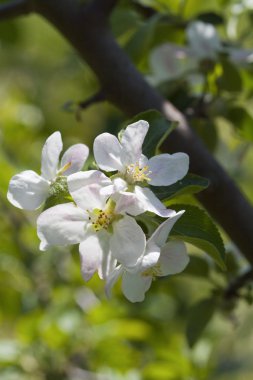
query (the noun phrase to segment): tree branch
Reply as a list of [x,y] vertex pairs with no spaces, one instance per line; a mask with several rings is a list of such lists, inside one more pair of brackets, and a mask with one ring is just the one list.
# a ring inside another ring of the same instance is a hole
[[[93,8],[83,7],[78,0],[34,0],[35,10],[55,26],[79,53],[82,58],[88,63],[95,73],[105,94],[106,98],[129,116],[152,108],[161,111],[170,120],[179,120],[179,127],[169,137],[163,145],[164,150],[171,152],[182,151],[190,154],[191,172],[207,177],[211,183],[210,188],[202,192],[198,197],[200,201],[223,228],[249,261],[253,264],[253,235],[252,231],[253,219],[253,209],[232,180],[208,151],[190,127],[183,114],[170,103],[165,101],[158,92],[148,85],[123,51],[118,45],[104,22],[100,23]],[[95,4],[102,4],[102,1],[95,0]]]
[[16,18],[16,17],[28,14],[32,12],[32,8],[31,3],[29,0],[17,0],[1,4],[0,7],[0,21],[11,18]]

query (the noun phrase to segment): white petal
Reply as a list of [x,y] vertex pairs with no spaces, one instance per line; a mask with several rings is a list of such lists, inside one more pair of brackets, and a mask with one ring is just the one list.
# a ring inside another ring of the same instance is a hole
[[96,137],[93,148],[94,154],[95,159],[98,165],[102,170],[109,171],[116,171],[114,170],[123,171],[122,156],[123,151],[121,145],[118,140],[114,135],[107,133],[103,133]]
[[161,274],[159,275],[162,276],[171,275],[182,272],[185,268],[189,262],[189,257],[187,254],[186,248],[184,243],[179,241],[178,242],[174,241],[170,241],[172,242],[168,242],[161,250],[161,253],[159,261]]
[[81,269],[84,280],[87,281],[93,276],[93,274],[101,268],[104,254],[106,256],[108,252],[105,249],[105,245],[99,238],[98,234],[95,233],[88,236],[83,240],[79,246],[79,250],[81,259]]
[[128,216],[124,216],[123,218],[113,224],[113,233],[111,237],[110,244],[111,251],[113,257],[119,261],[119,263],[125,266],[131,266],[135,265],[140,256],[144,253],[145,248],[146,240],[145,236],[141,228],[133,218]]
[[[110,196],[114,194],[116,194],[127,189],[128,186],[126,182],[121,178],[116,178],[112,180],[112,185],[105,187],[101,189],[101,194]],[[119,199],[117,198],[119,197],[115,197],[115,200]]]
[[176,211],[169,209],[168,210],[165,206],[155,195],[149,188],[144,188],[137,186],[135,186],[135,188],[134,192],[138,200],[140,210],[142,207],[144,213],[146,211],[152,212],[162,217],[166,217],[166,218],[174,215]]
[[123,293],[128,300],[132,302],[141,302],[144,300],[146,291],[150,288],[152,281],[152,277],[150,276],[143,276],[140,274],[131,274],[127,272],[124,272],[122,278],[122,289]]
[[157,246],[162,247],[166,242],[169,234],[172,228],[177,221],[182,215],[185,211],[181,210],[173,216],[169,218],[164,222],[157,228],[149,239],[148,238],[147,245],[148,249],[155,243]]
[[137,122],[127,126],[125,130],[122,135],[121,143],[124,150],[125,155],[124,162],[126,164],[133,164],[140,161],[138,160],[141,158],[142,150],[142,145],[149,128],[149,125],[147,121],[141,120]]
[[123,214],[127,213],[131,215],[136,216],[144,212],[145,211],[139,201],[136,195],[136,194],[129,192],[119,192],[121,193],[112,196],[112,198],[116,201],[116,205],[115,210],[116,214]]
[[153,244],[149,244],[146,249],[146,251],[142,259],[139,271],[142,272],[156,265],[160,257],[160,247],[158,247],[154,242]]
[[111,234],[105,230],[103,230],[103,229],[96,233],[100,241],[101,246],[103,249],[103,257],[101,265],[99,269],[98,270],[98,274],[101,279],[107,279],[110,274],[114,269],[115,268],[117,263],[110,250],[110,242]]
[[149,184],[155,186],[167,186],[172,184],[183,178],[187,174],[189,167],[189,156],[184,153],[176,153],[171,155],[169,154],[162,154],[151,158],[148,163],[149,169],[152,172],[149,176],[151,180],[150,180]]
[[95,208],[99,208],[103,209],[105,205],[108,195],[101,193],[102,188],[106,187],[111,185],[111,180],[107,177],[101,172],[96,170],[92,170],[88,171],[75,173],[67,177],[68,188],[70,193],[77,205],[81,208],[85,210],[91,210]]
[[62,150],[62,141],[60,132],[57,131],[52,134],[46,141],[42,149],[41,168],[42,177],[43,177],[48,180],[50,180],[54,179],[57,173],[59,160],[59,156]]
[[76,144],[72,146],[64,153],[64,154],[61,161],[61,168],[67,167],[67,169],[63,171],[63,175],[67,176],[73,173],[75,173],[81,170],[88,157],[89,153],[89,149],[86,145],[82,144]]
[[123,272],[123,267],[120,265],[117,267],[112,271],[111,272],[106,281],[105,291],[108,298],[111,296],[111,291],[114,285]]
[[21,209],[34,210],[41,206],[48,196],[49,190],[49,183],[43,178],[33,171],[28,170],[20,173],[12,177],[10,181],[9,187],[7,195],[8,200],[15,206]]
[[85,238],[87,222],[88,214],[76,206],[72,203],[67,204],[61,204],[48,209],[41,214],[38,218],[37,223],[37,232],[39,237],[42,242],[42,246],[55,245],[61,246],[70,245],[74,244],[79,243]]

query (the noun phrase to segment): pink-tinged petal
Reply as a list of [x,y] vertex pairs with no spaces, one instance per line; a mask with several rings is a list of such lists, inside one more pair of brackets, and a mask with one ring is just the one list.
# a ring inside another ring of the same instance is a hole
[[103,133],[96,137],[94,141],[93,152],[94,150],[94,156],[98,166],[103,170],[108,171],[122,171],[124,168],[122,162],[122,156],[123,152],[122,147],[117,138],[113,135],[109,133]]
[[56,175],[58,170],[59,156],[62,150],[63,144],[62,145],[62,140],[60,132],[57,131],[52,134],[46,141],[44,145],[42,150],[41,167],[41,171],[42,177],[43,177],[48,180],[52,180],[54,179]]
[[122,135],[121,142],[124,152],[124,163],[125,165],[137,163],[141,157],[142,153],[142,145],[149,128],[149,125],[147,121],[141,120],[137,122],[129,125],[128,125]]
[[154,232],[147,242],[147,249],[155,244],[159,247],[163,247],[166,242],[169,234],[174,225],[177,221],[182,215],[185,211],[181,210],[173,216],[169,218],[158,227]]
[[84,239],[79,246],[79,250],[81,259],[81,267],[82,275],[85,281],[88,281],[94,274],[97,271],[101,268],[104,256],[108,255],[108,248],[109,244],[107,244],[99,238],[99,234],[93,233],[95,234],[91,234]]
[[123,293],[128,300],[132,302],[141,302],[144,300],[146,291],[150,288],[152,281],[152,277],[150,276],[143,276],[140,274],[133,274],[126,272],[124,272],[122,278],[122,289]]
[[184,243],[180,241],[176,242],[177,241],[170,241],[161,249],[161,253],[159,261],[159,268],[160,272],[159,276],[163,276],[176,274],[182,272],[189,263],[189,257],[187,254],[186,247]]
[[86,145],[82,144],[76,144],[72,146],[64,153],[64,154],[61,161],[61,165],[62,175],[68,176],[69,175],[77,172],[81,170],[88,157],[89,153],[89,149]]
[[63,246],[75,244],[80,243],[85,237],[87,233],[87,221],[88,217],[87,213],[76,206],[72,202],[67,204],[61,204],[48,209],[41,214],[38,218],[37,223],[37,230],[38,236],[42,243],[41,247],[46,247],[50,245]]
[[168,186],[176,182],[181,179],[187,174],[189,167],[189,156],[184,153],[176,153],[171,155],[169,154],[162,154],[151,158],[148,163],[149,169],[152,172],[149,176],[151,180],[150,180],[149,184],[155,186]]
[[40,207],[45,200],[48,196],[49,190],[49,183],[43,178],[33,171],[28,170],[20,173],[12,177],[10,181],[9,187],[7,195],[8,200],[15,206],[21,209],[30,210],[34,210]]
[[162,217],[170,217],[174,215],[175,215],[175,211],[170,209],[167,209],[165,206],[155,195],[149,188],[144,188],[137,186],[135,186],[135,188],[134,192],[138,200],[139,204],[139,208],[143,210],[142,212],[148,211],[156,214]]
[[108,194],[102,194],[101,191],[104,188],[111,185],[111,180],[107,177],[101,172],[96,170],[91,170],[89,171],[75,173],[67,177],[68,188],[70,193],[77,205],[81,208],[85,210],[91,210],[96,208],[103,209],[105,205]]
[[136,195],[136,194],[129,192],[121,192],[118,194],[116,194],[111,197],[116,201],[115,213],[118,214],[123,214],[127,213],[133,216],[135,216],[139,215],[145,211],[139,201]]
[[111,296],[111,291],[116,282],[122,274],[123,272],[123,267],[120,265],[117,267],[111,272],[106,281],[105,292],[107,297],[110,298]]
[[139,258],[143,255],[145,248],[146,240],[145,235],[141,228],[137,223],[133,217],[125,216],[118,221],[113,223],[113,233],[110,240],[110,249],[114,258],[117,259],[119,263],[125,266],[131,266],[135,265]]

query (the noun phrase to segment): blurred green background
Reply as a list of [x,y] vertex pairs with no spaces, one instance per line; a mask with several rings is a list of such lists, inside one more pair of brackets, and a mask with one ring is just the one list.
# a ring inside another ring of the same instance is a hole
[[[91,147],[95,136],[105,130],[115,132],[125,120],[124,115],[107,103],[94,105],[83,111],[78,119],[63,107],[66,102],[84,100],[94,93],[99,87],[93,73],[54,29],[36,15],[0,23],[0,168],[0,376],[1,380],[141,380],[213,380],[251,380],[253,376],[253,361],[252,309],[243,299],[232,305],[221,302],[204,332],[194,347],[189,349],[185,335],[190,316],[194,316],[197,326],[205,316],[203,308],[194,313],[192,307],[198,301],[209,298],[215,285],[224,286],[234,273],[244,268],[246,264],[234,247],[224,236],[231,261],[231,272],[223,275],[206,256],[189,246],[192,259],[190,266],[180,275],[155,281],[142,304],[131,304],[122,296],[119,283],[109,301],[104,295],[103,283],[95,278],[87,284],[82,281],[77,247],[40,252],[35,226],[37,212],[23,212],[15,208],[6,201],[6,194],[10,177],[26,168],[40,172],[40,152],[46,138],[54,131],[61,130],[65,148],[75,143],[83,142]],[[253,202],[253,159],[251,130],[247,137],[217,113],[213,120],[217,137],[214,153]],[[218,31],[223,38],[228,38],[228,29],[237,20],[235,39],[246,48],[252,47],[253,35],[250,29],[253,12],[253,3],[249,1],[153,1],[138,1],[174,15],[183,7],[186,20],[208,10],[226,16],[226,22]],[[112,17],[112,25],[121,44],[125,47],[146,22],[130,2],[123,1]],[[242,70],[240,74],[245,85],[236,97],[244,107],[251,108],[253,84],[252,71]],[[165,27],[165,32],[158,31],[163,40],[184,43],[184,30],[173,29],[170,35]],[[148,74],[148,54],[156,40],[150,43],[145,54],[146,60],[138,63],[139,69]],[[120,24],[123,14],[126,25]],[[253,129],[253,124],[246,126]]]

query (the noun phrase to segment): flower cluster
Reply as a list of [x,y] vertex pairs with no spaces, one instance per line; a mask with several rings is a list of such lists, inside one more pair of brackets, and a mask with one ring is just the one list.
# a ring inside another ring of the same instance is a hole
[[[98,170],[81,171],[89,153],[88,147],[82,144],[73,145],[64,154],[59,165],[59,157],[63,147],[60,132],[53,133],[47,140],[42,151],[42,159],[41,176],[30,170],[22,172],[11,179],[7,197],[12,204],[20,209],[34,210],[40,207],[48,197],[67,193],[68,203],[61,203],[47,209],[40,214],[37,220],[37,229],[40,240],[40,249],[44,251],[51,246],[66,246],[79,243],[82,274],[86,282],[97,272],[100,278],[105,281],[106,292],[109,296],[112,287],[120,276],[122,279],[122,290],[127,299],[133,302],[142,301],[154,278],[181,272],[189,262],[184,243],[177,241],[166,241],[173,226],[183,213],[168,209],[155,195],[149,186],[168,186],[183,178],[188,171],[189,159],[185,153],[167,154],[158,155],[149,159],[142,154],[142,146],[149,127],[146,121],[142,120],[128,126],[120,134],[120,139],[109,133],[100,134],[94,141],[94,155]],[[147,212],[155,214],[166,219],[147,237],[138,221],[139,214],[150,216]]]

